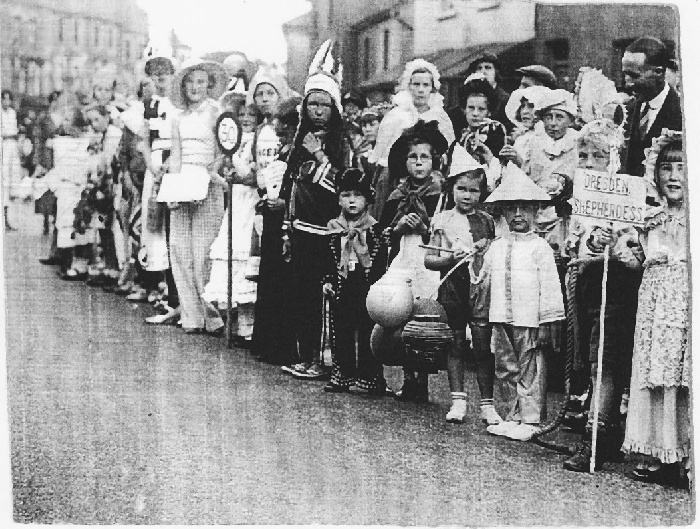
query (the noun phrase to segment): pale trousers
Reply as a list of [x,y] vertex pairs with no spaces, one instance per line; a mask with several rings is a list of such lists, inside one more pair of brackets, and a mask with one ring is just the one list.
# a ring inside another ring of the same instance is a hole
[[180,203],[178,208],[170,210],[170,252],[171,266],[179,297],[182,313],[181,319],[183,328],[204,328],[210,332],[223,326],[223,322],[216,308],[202,298],[210,275],[211,261],[209,256],[211,246],[219,231],[224,213],[223,189],[210,182],[207,196],[203,201],[188,203]]
[[502,323],[493,323],[492,340],[491,346],[495,356],[496,376],[500,384],[502,397],[509,403],[510,407],[506,420],[536,425],[546,420],[546,369],[544,352],[537,347],[538,328],[520,327]]
[[16,139],[7,138],[2,140],[2,149],[1,153],[2,165],[2,175],[3,197],[5,208],[9,205],[10,198],[14,196],[15,187],[20,181],[22,177],[22,171],[18,143]]

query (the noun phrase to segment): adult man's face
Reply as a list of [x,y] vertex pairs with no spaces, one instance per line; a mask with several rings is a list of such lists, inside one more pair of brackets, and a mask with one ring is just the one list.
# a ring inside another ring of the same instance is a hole
[[635,53],[625,52],[621,61],[625,84],[625,87],[641,100],[648,101],[652,99],[662,91],[664,83],[664,68],[646,64],[646,55],[643,53]]

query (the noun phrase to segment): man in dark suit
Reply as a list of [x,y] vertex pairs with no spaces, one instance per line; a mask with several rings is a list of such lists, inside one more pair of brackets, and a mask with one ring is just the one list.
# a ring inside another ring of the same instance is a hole
[[635,102],[632,107],[628,131],[629,139],[624,167],[626,173],[639,176],[644,176],[645,149],[651,146],[652,139],[659,136],[663,128],[682,131],[682,112],[679,94],[665,82],[666,68],[671,60],[670,53],[661,41],[652,37],[642,37],[630,44],[626,49],[622,59],[622,68],[626,87],[635,95]]

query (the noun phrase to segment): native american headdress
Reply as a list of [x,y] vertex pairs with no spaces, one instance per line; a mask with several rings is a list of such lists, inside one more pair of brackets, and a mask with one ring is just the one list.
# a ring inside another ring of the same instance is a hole
[[604,139],[610,153],[610,164],[608,168],[609,172],[616,173],[620,166],[620,153],[624,140],[623,128],[627,118],[627,111],[624,104],[625,94],[618,93],[613,81],[607,78],[601,71],[587,67],[581,67],[575,88],[575,98],[578,109],[579,118],[586,124],[580,131],[580,139],[590,138],[595,142],[597,138]]
[[304,91],[304,98],[313,90],[320,90],[329,94],[340,113],[342,113],[342,102],[340,89],[342,82],[343,69],[342,65],[338,59],[333,57],[333,41],[329,39],[324,42],[315,55],[309,67],[309,76],[305,84]]

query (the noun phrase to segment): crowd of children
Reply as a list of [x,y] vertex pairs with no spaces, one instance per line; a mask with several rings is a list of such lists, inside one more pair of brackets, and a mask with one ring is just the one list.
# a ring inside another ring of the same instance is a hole
[[[186,333],[221,333],[229,300],[235,310],[237,345],[299,379],[326,380],[326,393],[358,392],[419,402],[428,400],[428,368],[405,352],[401,332],[420,306],[445,327],[449,344],[445,357],[451,400],[447,422],[467,422],[465,367],[473,363],[480,397],[479,417],[490,434],[524,442],[537,436],[546,420],[547,362],[551,357],[569,355],[574,370],[568,386],[590,404],[581,442],[564,466],[572,471],[587,471],[592,457],[592,431],[597,431],[596,468],[626,452],[638,462],[631,479],[682,486],[690,468],[688,305],[686,182],[682,131],[663,129],[647,152],[645,180],[649,190],[643,228],[571,216],[573,182],[582,171],[618,173],[625,150],[625,101],[601,72],[583,68],[575,93],[531,82],[546,69],[536,65],[522,70],[528,81],[509,96],[497,83],[497,58],[487,55],[474,62],[459,94],[459,108],[444,111],[437,68],[423,59],[408,62],[391,105],[369,105],[356,95],[341,96],[340,68],[327,41],[314,58],[302,96],[292,91],[280,73],[262,66],[251,80],[214,62],[190,59],[177,70],[169,57],[151,48],[137,97],[121,105],[108,74],[95,77],[93,99],[76,122],[52,105],[43,139],[54,155],[40,162],[36,190],[54,195],[55,227],[52,254],[41,262],[58,265],[63,280],[86,280],[135,301],[150,301],[158,310],[145,323],[180,325]],[[213,124],[224,109],[236,112],[243,133],[239,148],[229,161],[221,154]],[[391,392],[382,371],[391,348],[404,374],[403,387]],[[11,99],[3,93],[3,151],[15,146],[17,132],[5,118]],[[231,192],[233,256],[229,263],[224,193]],[[609,256],[605,313],[601,315],[604,254]],[[331,349],[332,367],[323,363],[326,341]],[[233,275],[232,298],[228,296],[228,272]],[[599,341],[603,340],[603,363],[598,365]]]

